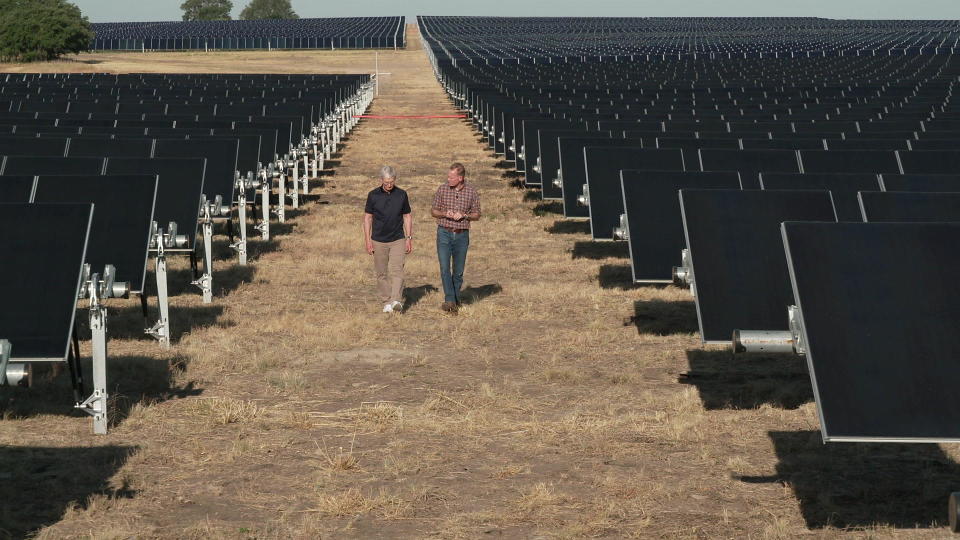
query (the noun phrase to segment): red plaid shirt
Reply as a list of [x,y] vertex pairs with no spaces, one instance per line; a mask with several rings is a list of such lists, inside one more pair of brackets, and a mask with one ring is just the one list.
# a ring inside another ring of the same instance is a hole
[[[465,215],[475,213],[479,214],[481,210],[479,194],[476,189],[464,182],[462,189],[451,188],[447,183],[440,185],[435,195],[432,208],[444,212],[450,211],[459,212]],[[470,221],[465,218],[461,221],[457,221],[446,218],[437,218],[438,226],[461,230],[470,228]]]

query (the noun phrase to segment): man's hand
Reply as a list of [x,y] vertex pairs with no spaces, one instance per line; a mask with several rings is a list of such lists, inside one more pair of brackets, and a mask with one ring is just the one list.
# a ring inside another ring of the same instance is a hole
[[451,219],[458,221],[462,220],[465,216],[465,215],[459,212],[452,212]]
[[365,246],[367,253],[371,255],[374,254],[374,245],[371,239],[367,239],[365,242]]
[[406,254],[408,254],[412,253],[413,249],[413,243],[412,239],[407,238],[405,242],[405,250]]

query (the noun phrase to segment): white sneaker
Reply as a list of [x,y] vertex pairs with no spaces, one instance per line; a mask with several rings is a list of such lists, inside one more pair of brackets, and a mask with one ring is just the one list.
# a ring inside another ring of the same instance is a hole
[[391,305],[392,311],[394,312],[398,312],[398,313],[402,312],[403,307],[402,303],[398,301],[394,301]]
[[393,304],[389,303],[388,303],[384,305],[382,312],[385,313],[392,313],[394,310]]

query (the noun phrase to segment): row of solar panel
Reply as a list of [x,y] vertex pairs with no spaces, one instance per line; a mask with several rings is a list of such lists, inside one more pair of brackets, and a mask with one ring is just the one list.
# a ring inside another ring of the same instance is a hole
[[92,25],[95,37],[91,44],[93,50],[182,50],[291,49],[372,48],[396,48],[404,46],[404,17],[371,17],[366,18],[235,21],[196,21],[153,23],[104,23]]
[[[115,126],[66,137],[44,135],[0,137],[0,202],[8,232],[0,241],[0,252],[16,254],[17,265],[0,265],[1,293],[16,306],[34,306],[26,317],[22,309],[0,312],[0,384],[28,381],[23,367],[35,362],[67,362],[72,373],[77,407],[93,415],[96,433],[106,432],[107,416],[105,300],[136,292],[143,301],[146,332],[168,346],[171,340],[166,264],[169,255],[188,255],[205,302],[213,301],[213,223],[223,223],[241,263],[246,265],[248,210],[261,216],[255,227],[263,239],[269,239],[271,220],[283,220],[286,206],[295,205],[309,191],[309,177],[318,175],[324,161],[339,145],[341,137],[356,125],[356,117],[372,100],[372,86],[366,82],[334,104],[334,111],[315,123],[309,111],[301,116],[246,117],[249,122],[232,122],[207,129],[134,127],[138,136]],[[79,349],[70,345],[76,334],[74,318],[78,298],[89,298],[90,324],[94,338],[94,390],[88,399],[80,376]],[[154,254],[158,317],[152,325],[147,308],[147,258]],[[76,130],[97,130],[78,119]],[[43,284],[39,294],[24,281]],[[85,203],[54,206],[49,203]],[[285,132],[284,146],[277,148]]]

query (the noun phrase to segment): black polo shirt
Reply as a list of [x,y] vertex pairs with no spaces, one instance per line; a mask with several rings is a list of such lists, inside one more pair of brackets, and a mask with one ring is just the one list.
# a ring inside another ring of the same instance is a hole
[[404,238],[403,223],[402,215],[411,213],[407,192],[397,187],[388,192],[380,186],[369,192],[366,203],[365,212],[373,215],[372,232],[372,240],[383,243],[392,242]]

